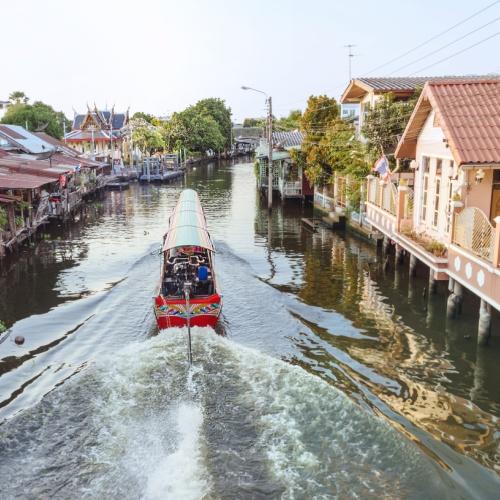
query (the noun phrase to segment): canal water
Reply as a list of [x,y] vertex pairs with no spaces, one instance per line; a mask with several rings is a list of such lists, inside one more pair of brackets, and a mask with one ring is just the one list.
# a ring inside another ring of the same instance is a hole
[[[126,192],[108,192],[82,212],[73,226],[51,228],[48,236],[32,248],[23,249],[16,259],[4,261],[0,273],[0,317],[10,329],[0,339],[0,498],[143,498],[147,499],[286,498],[499,498],[499,431],[500,399],[498,338],[488,350],[475,345],[475,301],[467,300],[460,321],[445,321],[445,290],[427,298],[425,269],[411,282],[406,267],[384,269],[382,257],[373,246],[354,236],[322,229],[314,234],[301,224],[301,217],[312,215],[312,208],[293,202],[276,206],[270,218],[256,191],[253,164],[239,161],[194,166],[178,184],[155,186],[134,185]],[[216,265],[224,296],[223,314],[217,330],[194,329],[192,370],[186,364],[186,334],[183,330],[156,331],[151,304],[160,269],[159,247],[169,214],[183,186],[199,192],[218,251]],[[23,347],[12,342],[16,334],[27,338]]]

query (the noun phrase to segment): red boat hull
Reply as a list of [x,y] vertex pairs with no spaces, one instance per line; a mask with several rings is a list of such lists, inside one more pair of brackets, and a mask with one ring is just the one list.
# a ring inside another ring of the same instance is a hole
[[[163,329],[175,327],[183,327],[187,325],[186,302],[182,299],[167,299],[160,294],[155,299],[154,311],[159,329]],[[221,311],[222,305],[221,297],[218,293],[211,296],[191,299],[190,304],[190,326],[215,327]]]

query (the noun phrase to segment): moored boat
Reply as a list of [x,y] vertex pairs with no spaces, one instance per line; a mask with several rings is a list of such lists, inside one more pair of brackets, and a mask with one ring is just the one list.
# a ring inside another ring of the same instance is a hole
[[181,194],[177,204],[169,220],[169,226],[163,240],[161,275],[154,306],[154,310],[159,328],[191,326],[215,326],[221,311],[222,303],[217,284],[214,268],[214,257],[215,249],[209,234],[204,213],[196,191],[187,188]]

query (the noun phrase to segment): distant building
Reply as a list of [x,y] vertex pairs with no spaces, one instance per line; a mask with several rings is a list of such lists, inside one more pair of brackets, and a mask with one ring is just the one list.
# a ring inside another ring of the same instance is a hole
[[[300,131],[292,131],[290,132],[273,132],[273,150],[272,173],[272,191],[278,191],[282,199],[291,198],[304,198],[313,196],[313,190],[306,177],[301,165],[297,165],[292,158],[291,151],[301,148],[304,137]],[[259,189],[267,191],[268,187],[269,161],[269,145],[267,139],[260,139],[260,144],[256,151],[256,155],[259,165],[259,170],[257,182]]]
[[0,120],[2,119],[10,103],[9,101],[4,101],[0,100]]
[[72,130],[64,136],[65,141],[69,146],[90,157],[111,163],[111,160],[120,161],[129,152],[129,115],[128,111],[124,113],[115,113],[114,108],[110,111],[106,110],[98,110],[96,107],[92,110],[89,108],[86,114],[76,114],[73,121]]

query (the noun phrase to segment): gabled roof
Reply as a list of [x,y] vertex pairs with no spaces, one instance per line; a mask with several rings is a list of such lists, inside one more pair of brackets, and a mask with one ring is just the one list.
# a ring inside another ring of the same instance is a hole
[[0,137],[6,140],[10,145],[27,153],[33,154],[48,153],[56,148],[36,135],[26,130],[22,127],[17,125],[0,124]]
[[438,124],[442,129],[455,161],[459,165],[500,164],[500,77],[495,78],[483,79],[442,80],[438,82],[430,82],[426,84],[411,116],[401,139],[398,144],[395,154],[396,158],[414,158],[419,135],[431,110],[435,111]]
[[364,77],[352,79],[340,99],[340,103],[345,103],[360,100],[368,93],[382,94],[391,92],[398,96],[411,96],[416,89],[424,86],[427,81],[442,81],[470,79],[483,79],[488,77],[482,76],[438,76],[430,77],[426,77]]
[[80,130],[87,124],[89,120],[93,120],[97,126],[103,129],[108,130],[112,128],[114,130],[119,130],[127,125],[128,117],[128,113],[116,113],[112,111],[93,109],[84,114],[76,114],[73,121],[72,130]]

